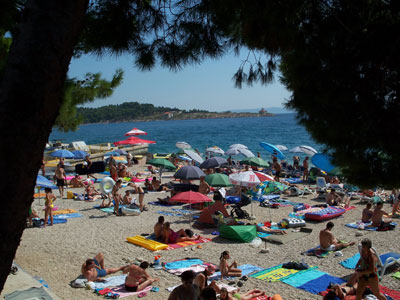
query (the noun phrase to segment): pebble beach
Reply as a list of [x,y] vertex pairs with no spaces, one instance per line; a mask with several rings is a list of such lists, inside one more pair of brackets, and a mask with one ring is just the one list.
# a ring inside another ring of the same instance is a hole
[[[100,299],[92,290],[81,288],[73,288],[68,284],[80,275],[81,265],[88,258],[92,258],[99,252],[105,253],[105,267],[116,267],[125,265],[138,259],[153,262],[155,255],[161,255],[161,262],[168,262],[188,257],[195,258],[218,265],[221,252],[229,249],[232,259],[241,264],[252,264],[266,269],[293,260],[302,260],[312,266],[318,266],[319,270],[338,277],[351,276],[352,271],[341,266],[339,262],[352,256],[358,252],[357,246],[363,238],[369,238],[379,254],[390,252],[400,252],[400,236],[398,227],[392,231],[379,232],[375,231],[361,231],[362,236],[356,236],[357,230],[346,227],[346,223],[355,222],[361,220],[361,212],[365,205],[358,200],[350,201],[356,208],[348,211],[342,216],[332,220],[335,225],[333,232],[338,240],[355,241],[357,245],[342,249],[343,256],[336,256],[332,254],[325,258],[318,258],[314,256],[305,256],[300,253],[319,244],[318,237],[320,231],[325,227],[327,222],[307,222],[307,227],[312,229],[312,233],[305,237],[282,245],[264,242],[258,247],[252,247],[247,243],[238,243],[210,234],[217,229],[192,229],[195,233],[205,237],[211,238],[211,242],[201,244],[201,248],[194,246],[165,251],[152,252],[127,242],[126,237],[144,234],[151,234],[159,216],[158,211],[170,210],[168,207],[156,206],[147,203],[168,196],[168,192],[145,193],[144,201],[149,210],[143,212],[138,216],[117,216],[111,213],[105,213],[95,208],[101,201],[90,202],[59,198],[58,190],[53,190],[58,199],[53,203],[61,209],[74,209],[84,217],[68,219],[67,224],[57,224],[43,228],[27,228],[24,232],[14,261],[31,275],[44,278],[52,292],[62,299]],[[285,299],[323,299],[320,297],[280,282],[267,282],[250,277],[239,290],[245,292],[254,288],[264,290],[268,296],[279,294]],[[256,202],[243,208],[249,213],[253,212],[256,222],[279,222],[293,211],[293,206],[280,207],[276,209],[261,207]],[[180,278],[165,271],[149,268],[149,272],[152,276],[161,279],[153,285],[159,287],[159,292],[149,292],[144,299],[167,299],[170,293],[165,289],[180,283]],[[190,228],[189,217],[165,216],[165,220],[170,222],[173,230]],[[392,289],[400,290],[400,281],[392,277],[393,269],[388,269],[380,284]],[[303,197],[284,197],[290,201],[312,205],[325,203],[311,194]],[[40,216],[44,217],[44,198],[35,200],[33,206]],[[134,166],[129,170],[139,172],[144,171],[145,167]],[[383,210],[391,212],[391,204],[384,204]],[[83,188],[67,189],[77,193],[83,193]],[[162,183],[168,182],[174,178],[163,178]],[[267,253],[260,253],[260,249],[268,249]],[[124,299],[136,299],[138,296],[131,296]],[[162,173],[166,177],[174,173]],[[122,193],[130,187],[122,189]],[[100,187],[97,182],[94,187]]]

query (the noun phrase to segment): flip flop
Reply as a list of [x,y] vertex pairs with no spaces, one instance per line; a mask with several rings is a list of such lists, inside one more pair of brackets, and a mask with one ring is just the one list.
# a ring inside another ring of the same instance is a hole
[[242,276],[239,280],[247,281],[248,279],[248,277],[246,276]]
[[138,294],[138,298],[142,298],[148,295],[147,294],[146,292],[142,292]]

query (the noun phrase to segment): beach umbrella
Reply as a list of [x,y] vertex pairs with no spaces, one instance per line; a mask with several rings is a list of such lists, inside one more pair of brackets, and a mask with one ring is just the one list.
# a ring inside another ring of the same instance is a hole
[[114,143],[115,146],[122,145],[131,145],[148,144],[155,144],[156,142],[154,141],[142,139],[137,137],[131,136],[125,140],[119,141]]
[[310,146],[308,146],[302,145],[304,146],[299,146],[300,150],[304,153],[310,156],[312,156],[319,152]]
[[242,149],[238,148],[229,148],[225,153],[226,155],[233,156],[241,154],[243,154],[239,151]]
[[258,157],[251,157],[240,161],[241,164],[249,165],[259,167],[269,167],[269,163],[263,159]]
[[261,182],[268,181],[274,181],[274,178],[271,176],[267,174],[261,172],[255,171],[253,171],[259,179]]
[[253,187],[251,193],[252,191],[253,198],[256,198],[261,196],[262,195],[272,194],[275,193],[279,193],[289,188],[288,186],[282,183],[274,181],[264,181],[266,182],[262,182],[256,186]]
[[150,165],[165,169],[175,170],[176,168],[169,160],[162,158],[156,158],[147,162],[147,164],[151,164]]
[[207,154],[208,153],[213,154],[217,154],[224,155],[225,153],[220,147],[216,146],[213,146],[206,149]]
[[205,177],[205,180],[210,186],[215,187],[225,187],[232,186],[227,175],[220,173],[212,173],[214,174],[210,174]]
[[198,179],[201,177],[205,176],[205,174],[199,167],[190,165],[188,166],[184,166],[177,171],[174,175],[175,178],[183,180],[191,180]]
[[228,162],[226,159],[219,157],[213,157],[206,160],[202,163],[200,164],[200,168],[203,169],[209,169],[219,167],[219,166],[228,164]]
[[51,153],[50,156],[54,157],[63,158],[73,158],[75,157],[73,153],[69,151],[64,149],[59,149],[61,150],[57,150]]
[[313,155],[311,159],[312,164],[316,166],[318,168],[328,173],[332,171],[337,168],[330,162],[332,161],[332,157],[328,155],[320,153],[316,153],[318,154]]
[[180,155],[176,157],[179,159],[185,161],[192,161],[192,159],[186,156]]
[[190,191],[186,191],[188,192],[182,192],[170,198],[171,203],[172,202],[176,202],[188,204],[195,204],[207,202],[212,202],[212,199],[211,199],[205,195],[198,192]]
[[257,176],[253,171],[245,171],[247,172],[234,173],[229,175],[229,179],[232,184],[247,187],[251,187],[256,185],[260,183],[260,181]]
[[289,150],[289,152],[294,153],[302,153],[302,152],[299,146],[297,146]]
[[287,151],[288,149],[286,146],[282,145],[276,145],[275,147],[282,151]]
[[191,145],[186,142],[177,142],[176,145],[177,148],[184,149],[190,149],[192,148]]
[[120,156],[120,153],[119,153],[115,151],[110,151],[112,152],[108,152],[103,155],[105,156]]
[[204,160],[199,154],[192,150],[187,149],[183,149],[183,152],[192,159],[199,164],[203,163],[204,161]]
[[237,149],[239,150],[240,154],[241,154],[248,158],[255,157],[255,156],[250,150],[242,148]]
[[90,155],[88,154],[90,153],[85,152],[87,151],[79,150],[76,150],[72,151],[72,152],[74,156],[74,159],[82,159]]
[[35,185],[42,188],[46,188],[57,189],[58,187],[52,182],[45,177],[41,175],[37,175],[36,185],[35,183]]
[[275,146],[271,144],[265,142],[261,142],[260,145],[262,147],[267,151],[278,158],[282,160],[285,159],[285,155]]
[[248,149],[248,147],[242,144],[233,144],[228,147],[230,148],[237,148]]
[[119,149],[112,151],[115,152],[121,155],[128,155],[128,152],[122,149]]
[[143,135],[147,135],[147,132],[145,132],[137,128],[133,128],[133,129],[126,133],[125,132],[125,136],[132,136]]

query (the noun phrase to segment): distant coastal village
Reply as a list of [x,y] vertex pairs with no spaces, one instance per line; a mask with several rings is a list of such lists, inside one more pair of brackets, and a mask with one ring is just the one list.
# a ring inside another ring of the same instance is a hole
[[256,112],[233,112],[229,111],[221,112],[211,112],[204,110],[193,109],[191,110],[183,110],[176,108],[162,107],[158,107],[151,104],[141,104],[137,102],[126,102],[119,105],[111,105],[94,108],[78,108],[78,113],[83,120],[83,123],[107,123],[120,122],[143,121],[172,120],[203,119],[228,118],[259,117],[274,116],[263,108]]

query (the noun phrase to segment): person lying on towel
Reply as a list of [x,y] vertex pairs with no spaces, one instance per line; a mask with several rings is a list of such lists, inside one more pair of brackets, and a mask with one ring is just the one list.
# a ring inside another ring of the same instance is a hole
[[256,229],[258,232],[262,232],[272,234],[279,234],[284,235],[288,233],[284,230],[276,229],[271,229],[270,227],[264,226],[260,226],[256,224]]
[[333,222],[328,222],[325,229],[321,230],[319,236],[320,246],[322,250],[329,251],[336,251],[346,247],[351,246],[355,244],[355,242],[347,243],[338,242],[331,231],[334,226]]
[[105,268],[104,263],[104,257],[103,253],[99,253],[92,259],[87,259],[85,263],[83,264],[82,265],[81,272],[84,277],[89,281],[96,281],[101,282],[105,280],[102,278],[109,274],[115,273],[119,271],[121,271],[127,266],[123,266],[116,268]]

